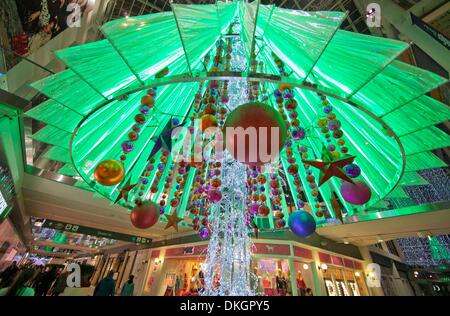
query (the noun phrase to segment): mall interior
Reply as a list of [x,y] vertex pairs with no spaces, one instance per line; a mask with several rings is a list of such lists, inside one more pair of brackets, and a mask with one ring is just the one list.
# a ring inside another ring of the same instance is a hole
[[252,1],[178,0],[1,0],[0,13],[0,295],[61,296],[125,295],[142,296],[450,296],[450,217],[449,138],[450,2],[443,0],[256,0]]

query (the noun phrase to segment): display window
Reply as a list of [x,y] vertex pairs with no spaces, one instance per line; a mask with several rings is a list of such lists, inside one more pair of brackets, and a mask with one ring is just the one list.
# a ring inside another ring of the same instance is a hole
[[263,259],[257,259],[252,261],[253,270],[258,279],[258,285],[257,292],[265,296],[281,296],[292,295],[292,284],[290,278],[289,264],[287,259],[269,258],[265,258]]
[[364,296],[368,295],[366,287],[362,276],[363,274],[362,272],[336,267],[328,267],[327,271],[322,271],[324,279],[326,290],[328,296]]
[[329,296],[338,296],[335,284],[332,279],[324,278],[325,285],[328,297]]
[[177,259],[166,259],[164,266],[161,272],[162,282],[161,286],[164,292],[162,294],[165,296],[197,296],[204,287],[205,282],[204,279],[204,273],[202,269],[203,263],[199,260]]
[[297,296],[305,296],[314,295],[315,293],[313,286],[313,278],[310,264],[304,262],[294,261],[295,277],[295,281],[297,289]]

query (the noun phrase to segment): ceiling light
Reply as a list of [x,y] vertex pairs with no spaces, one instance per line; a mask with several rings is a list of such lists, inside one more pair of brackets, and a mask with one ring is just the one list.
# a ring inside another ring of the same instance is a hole
[[309,268],[308,264],[304,263],[306,264],[303,264],[303,268],[304,270],[308,270]]

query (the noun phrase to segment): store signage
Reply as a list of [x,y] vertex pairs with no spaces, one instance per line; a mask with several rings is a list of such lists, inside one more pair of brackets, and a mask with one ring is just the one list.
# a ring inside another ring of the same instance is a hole
[[194,247],[184,247],[183,250],[183,254],[194,254]]
[[450,43],[449,38],[440,32],[430,25],[428,24],[418,17],[411,13],[411,17],[412,23],[420,28],[431,36],[437,41],[441,44],[448,49],[450,49]]
[[137,236],[124,234],[87,227],[78,225],[49,220],[45,220],[43,227],[48,228],[69,232],[107,238],[117,240],[140,244],[150,244],[152,240],[148,238],[144,237]]

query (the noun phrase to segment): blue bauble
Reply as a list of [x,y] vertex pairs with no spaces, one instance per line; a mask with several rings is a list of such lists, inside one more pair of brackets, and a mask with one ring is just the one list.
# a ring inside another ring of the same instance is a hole
[[349,164],[344,167],[344,170],[349,177],[354,178],[358,177],[361,173],[361,170],[358,165],[357,165],[353,163],[351,164]]
[[316,223],[312,215],[305,211],[296,211],[291,213],[288,220],[288,224],[292,232],[296,235],[302,237],[306,237],[314,233],[316,228]]

